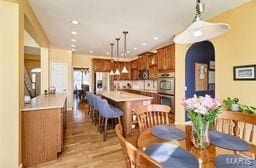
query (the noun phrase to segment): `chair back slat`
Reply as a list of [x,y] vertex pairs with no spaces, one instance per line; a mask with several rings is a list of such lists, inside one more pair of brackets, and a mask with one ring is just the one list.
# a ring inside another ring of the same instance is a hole
[[174,123],[174,114],[170,114],[171,108],[168,106],[164,105],[150,104],[152,105],[143,106],[139,106],[136,110],[136,115],[138,116],[138,120],[140,132],[142,132],[147,129],[150,128],[151,128],[157,125],[167,124]]
[[241,138],[254,145],[256,144],[255,139],[255,132],[256,130],[254,128],[256,124],[256,115],[252,115],[239,112],[222,111],[221,113],[216,120],[215,127],[217,130],[223,132],[228,133]]
[[130,143],[124,138],[121,124],[120,123],[115,126],[115,130],[120,142],[121,147],[125,158],[127,168],[162,168],[161,164],[154,160],[144,153],[138,149]]

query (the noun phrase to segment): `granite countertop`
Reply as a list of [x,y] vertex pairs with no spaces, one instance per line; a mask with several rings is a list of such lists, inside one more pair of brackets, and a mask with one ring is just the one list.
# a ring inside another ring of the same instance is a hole
[[40,110],[47,109],[62,108],[64,104],[67,97],[66,93],[55,93],[57,94],[40,95],[30,100],[32,101],[28,104],[25,104],[23,109],[20,111],[29,111]]
[[153,93],[157,94],[157,90],[153,90],[141,89],[140,90],[129,88],[125,88],[124,90],[138,91],[141,92]]
[[117,92],[115,91],[102,91],[104,92],[99,92],[100,96],[101,94],[102,96],[112,100],[116,102],[132,101],[141,100],[149,100],[153,99],[153,97],[145,96],[137,94],[130,93],[122,91]]

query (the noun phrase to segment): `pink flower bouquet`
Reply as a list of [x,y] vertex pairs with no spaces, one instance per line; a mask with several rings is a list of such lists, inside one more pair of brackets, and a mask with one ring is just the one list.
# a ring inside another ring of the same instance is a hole
[[215,119],[219,113],[220,112],[221,104],[219,100],[213,98],[208,95],[197,97],[196,94],[193,98],[184,99],[182,104],[188,113],[193,125],[192,130],[192,141],[195,146],[199,148],[204,149],[209,145],[208,128],[214,124]]

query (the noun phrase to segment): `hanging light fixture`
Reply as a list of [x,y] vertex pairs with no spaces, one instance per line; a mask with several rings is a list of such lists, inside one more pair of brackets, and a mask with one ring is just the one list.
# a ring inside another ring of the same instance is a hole
[[110,75],[114,75],[113,69],[112,64],[113,66],[113,49],[114,43],[110,43],[111,49],[111,68]]
[[[119,56],[119,44],[120,38],[116,38],[117,44],[117,59]],[[118,66],[114,74],[116,75],[120,75],[120,70],[119,72]]]
[[206,40],[211,39],[220,35],[226,32],[231,27],[227,24],[223,23],[212,23],[204,21],[201,18],[201,14],[203,13],[204,9],[204,5],[205,4],[201,3],[201,0],[197,0],[196,11],[196,15],[194,20],[192,24],[183,32],[175,36],[174,41],[176,43],[185,44],[189,43],[193,43],[202,41]]
[[[126,40],[127,42],[126,37],[128,33],[128,31],[123,31],[124,37],[124,53],[123,54],[124,60],[125,62],[126,53],[127,55],[126,46]],[[125,64],[124,62],[124,66],[121,72],[122,73],[128,73],[128,71],[125,65]]]

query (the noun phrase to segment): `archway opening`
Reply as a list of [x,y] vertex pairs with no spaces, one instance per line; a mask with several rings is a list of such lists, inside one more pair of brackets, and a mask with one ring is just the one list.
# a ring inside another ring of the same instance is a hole
[[[188,50],[186,54],[185,71],[185,97],[187,98],[195,96],[193,95],[202,96],[209,95],[213,97],[215,97],[215,52],[213,44],[209,41],[202,41],[204,42],[199,42],[192,45]],[[189,119],[186,111],[186,116],[185,120],[189,122]]]

